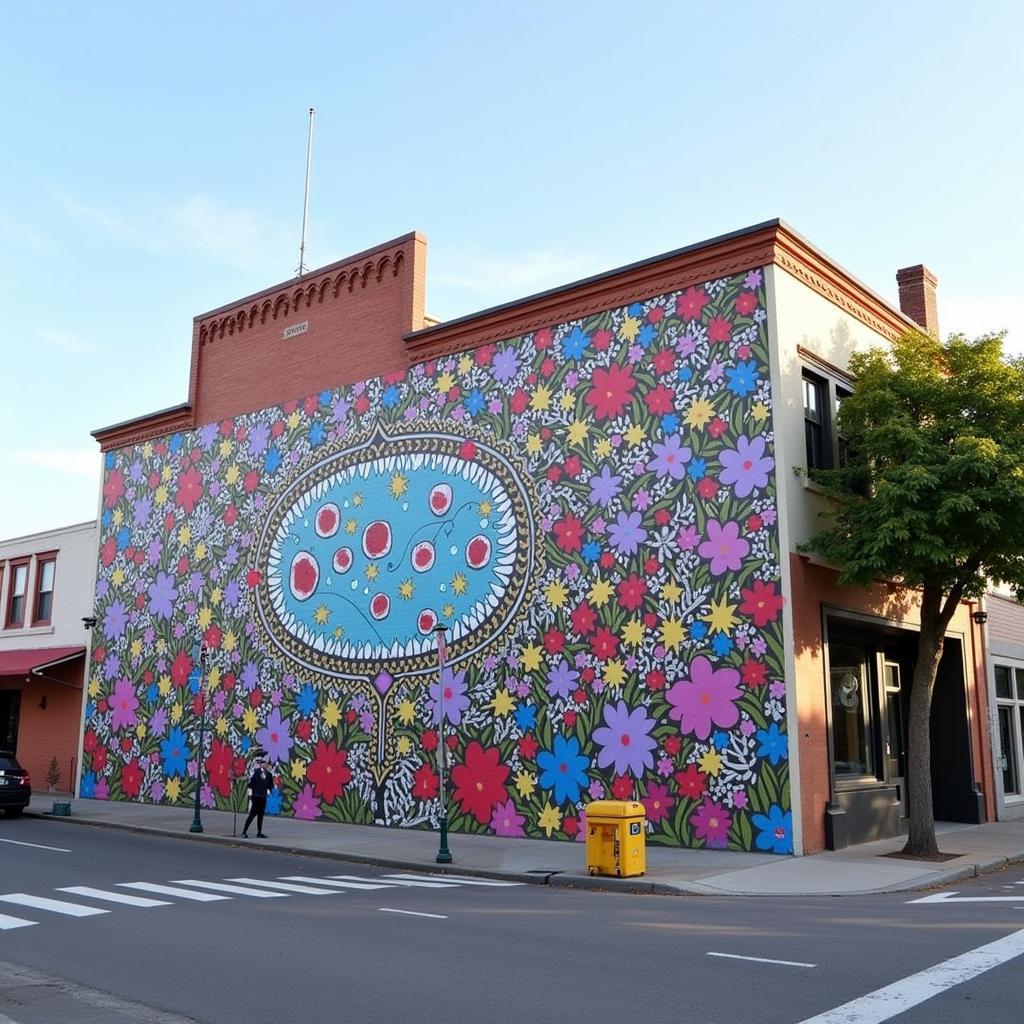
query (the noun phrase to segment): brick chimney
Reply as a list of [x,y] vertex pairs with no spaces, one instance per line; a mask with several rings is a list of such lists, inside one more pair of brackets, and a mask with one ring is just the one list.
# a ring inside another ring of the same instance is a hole
[[920,325],[923,331],[937,338],[939,334],[936,295],[937,278],[924,264],[898,269],[896,277],[899,289],[899,302],[901,311]]

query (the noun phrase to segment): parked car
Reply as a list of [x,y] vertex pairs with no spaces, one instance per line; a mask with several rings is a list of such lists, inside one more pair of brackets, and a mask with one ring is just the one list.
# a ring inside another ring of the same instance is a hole
[[30,774],[21,767],[12,752],[0,751],[0,806],[8,816],[15,817],[21,814],[30,801],[31,794]]

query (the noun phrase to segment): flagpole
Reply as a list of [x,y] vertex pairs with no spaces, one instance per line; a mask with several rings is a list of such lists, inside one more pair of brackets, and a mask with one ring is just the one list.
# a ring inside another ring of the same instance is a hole
[[440,846],[435,861],[440,864],[451,864],[453,859],[448,846],[448,823],[445,762],[446,758],[445,725],[446,710],[444,700],[444,684],[443,675],[446,657],[445,634],[447,627],[439,623],[434,630],[437,640],[439,684],[439,708],[440,712],[438,756],[440,791]]

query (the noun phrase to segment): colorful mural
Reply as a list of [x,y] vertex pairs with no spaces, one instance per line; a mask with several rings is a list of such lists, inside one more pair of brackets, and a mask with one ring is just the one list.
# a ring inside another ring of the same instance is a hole
[[[443,686],[453,830],[579,840],[585,802],[607,796],[644,802],[652,843],[788,852],[792,849],[771,404],[762,272],[752,270],[389,375],[106,455],[94,647],[86,722],[82,796],[178,803],[192,798],[201,756],[203,805],[230,807],[254,745],[267,750],[279,779],[268,810],[304,818],[427,827],[436,823],[439,808],[437,763]],[[448,662],[438,681],[434,626],[447,626]],[[196,746],[204,711],[208,738],[201,755]],[[197,672],[200,641],[213,653]]]

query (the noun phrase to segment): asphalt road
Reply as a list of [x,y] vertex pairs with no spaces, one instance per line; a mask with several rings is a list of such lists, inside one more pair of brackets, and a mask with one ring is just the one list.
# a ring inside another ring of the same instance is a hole
[[[260,851],[254,845],[226,847],[32,819],[0,820],[0,1024],[183,1024],[289,1024],[293,1022],[437,1022],[606,1021],[783,1024],[881,1024],[1008,1024],[1021,1020],[1024,993],[1024,868],[1011,869],[934,893],[848,898],[732,898],[652,896],[450,881],[318,858]],[[283,881],[320,892],[273,889]]]

